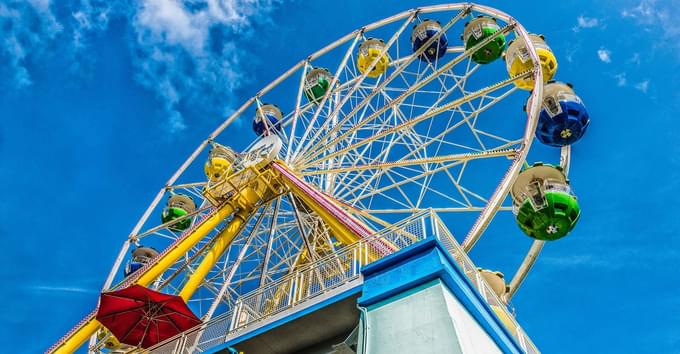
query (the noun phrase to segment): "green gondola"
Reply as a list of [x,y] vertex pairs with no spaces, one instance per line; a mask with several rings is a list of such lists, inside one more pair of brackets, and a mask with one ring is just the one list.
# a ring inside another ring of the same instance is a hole
[[521,172],[512,188],[513,205],[517,223],[522,231],[529,236],[535,239],[547,241],[560,239],[573,230],[580,216],[580,208],[576,197],[571,190],[569,183],[560,167],[539,163],[537,163]]

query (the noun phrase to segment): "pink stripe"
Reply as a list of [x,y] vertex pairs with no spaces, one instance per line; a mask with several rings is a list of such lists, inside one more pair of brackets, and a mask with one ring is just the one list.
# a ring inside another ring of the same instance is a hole
[[[272,163],[273,168],[278,171],[286,178],[292,182],[308,196],[312,198],[319,205],[325,209],[339,221],[354,233],[362,238],[368,238],[373,232],[364,225],[355,220],[352,216],[347,213],[335,204],[329,201],[331,197],[321,193],[312,187],[292,173],[286,168],[276,163]],[[372,244],[372,246],[377,246],[379,252],[384,255],[395,251],[393,246],[386,244],[382,239],[375,239],[379,245]]]

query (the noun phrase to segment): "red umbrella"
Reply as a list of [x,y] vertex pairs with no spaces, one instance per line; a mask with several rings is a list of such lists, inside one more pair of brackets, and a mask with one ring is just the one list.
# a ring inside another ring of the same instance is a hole
[[100,299],[100,303],[96,318],[104,326],[122,343],[144,348],[148,348],[164,340],[189,329],[201,323],[188,307],[181,297],[162,293],[151,290],[139,285],[133,285],[125,289],[102,293]]

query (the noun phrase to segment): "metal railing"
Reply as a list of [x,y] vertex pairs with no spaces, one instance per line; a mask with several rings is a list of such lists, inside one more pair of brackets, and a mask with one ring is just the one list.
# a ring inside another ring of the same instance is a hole
[[461,247],[455,240],[440,218],[435,213],[431,213],[432,222],[437,225],[434,229],[435,235],[442,243],[452,256],[458,265],[488,304],[503,324],[514,337],[525,352],[529,354],[536,354],[541,353],[536,347],[517,322],[506,306],[492,289],[490,285],[486,282],[477,268]]
[[150,349],[154,353],[190,353],[201,352],[225,342],[228,336],[251,327],[264,320],[330,292],[345,284],[361,278],[360,267],[400,250],[428,237],[435,237],[439,239],[480,293],[527,353],[539,353],[535,346],[514,319],[505,306],[478,272],[477,269],[436,214],[430,211],[414,215],[375,234],[340,249],[335,253],[300,267],[295,271],[238,299],[230,311],[179,335],[165,341]]

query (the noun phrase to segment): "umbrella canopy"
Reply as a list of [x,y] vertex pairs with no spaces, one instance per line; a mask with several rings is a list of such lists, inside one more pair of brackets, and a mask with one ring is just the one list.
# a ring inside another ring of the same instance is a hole
[[201,323],[201,320],[197,318],[179,296],[165,294],[151,290],[139,285],[133,285],[125,289],[102,293],[96,319],[123,343],[144,348],[148,348],[164,340],[189,329]]

